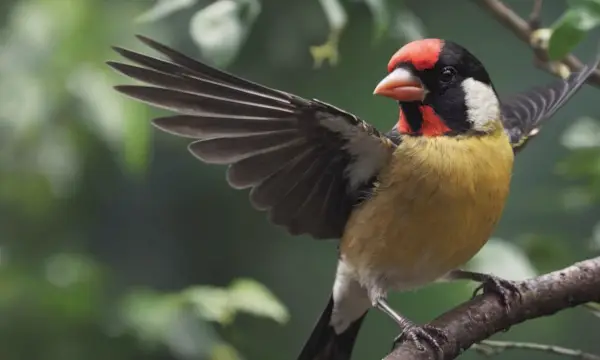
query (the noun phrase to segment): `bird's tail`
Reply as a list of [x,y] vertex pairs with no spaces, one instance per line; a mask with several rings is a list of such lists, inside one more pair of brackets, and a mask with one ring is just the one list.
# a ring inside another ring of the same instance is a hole
[[366,314],[366,313],[356,320],[341,334],[337,334],[330,323],[334,303],[332,297],[330,297],[328,304],[318,320],[309,338],[305,344],[297,360],[349,360],[353,349],[356,338]]

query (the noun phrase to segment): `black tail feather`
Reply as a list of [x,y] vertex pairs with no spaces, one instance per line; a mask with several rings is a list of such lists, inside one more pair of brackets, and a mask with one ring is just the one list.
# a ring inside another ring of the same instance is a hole
[[350,360],[355,341],[363,321],[365,317],[366,313],[349,326],[342,334],[336,334],[334,328],[330,325],[330,321],[334,303],[332,297],[330,297],[328,304],[318,320],[308,340],[305,344],[297,360]]

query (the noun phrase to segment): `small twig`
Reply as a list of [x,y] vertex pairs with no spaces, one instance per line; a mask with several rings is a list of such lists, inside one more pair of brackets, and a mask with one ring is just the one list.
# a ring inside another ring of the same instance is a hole
[[600,356],[575,349],[566,348],[558,346],[534,343],[522,342],[496,341],[492,340],[485,340],[478,344],[474,345],[472,348],[481,353],[487,356],[493,356],[501,353],[507,350],[512,350],[517,349],[538,351],[560,355],[582,360],[600,360]]
[[530,14],[528,23],[531,30],[534,31],[540,28],[541,26],[541,12],[543,4],[543,0],[534,0],[534,4],[532,10]]
[[347,14],[339,0],[320,0],[320,2],[328,22],[329,26],[329,33],[327,41],[320,45],[310,46],[310,52],[313,58],[315,67],[321,67],[324,62],[328,61],[330,65],[334,65],[338,63],[339,59],[339,41],[347,23]]
[[[519,39],[528,44],[535,54],[537,59],[535,63],[539,67],[548,72],[557,76],[563,76],[556,64],[549,63],[546,52],[531,45],[531,39],[533,30],[528,23],[500,0],[474,0],[474,3],[478,5],[495,17],[498,21],[515,34]],[[561,62],[568,67],[570,71],[580,71],[584,65],[578,58],[571,54],[565,57]],[[600,87],[600,70],[597,69],[587,80],[587,83],[595,86]],[[538,0],[539,5],[534,5],[534,15],[537,6],[541,6],[541,1]]]

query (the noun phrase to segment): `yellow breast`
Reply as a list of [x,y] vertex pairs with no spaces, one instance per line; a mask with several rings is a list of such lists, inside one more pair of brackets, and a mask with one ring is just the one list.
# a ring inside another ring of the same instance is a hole
[[490,236],[501,215],[508,194],[513,162],[513,151],[503,130],[499,128],[487,136],[460,137],[406,137],[398,147],[390,164],[381,174],[379,184],[373,196],[354,211],[350,218],[339,248],[347,263],[360,271],[382,273],[396,278],[394,282],[401,283],[400,287],[411,287],[435,280],[449,271],[462,265],[478,252]]

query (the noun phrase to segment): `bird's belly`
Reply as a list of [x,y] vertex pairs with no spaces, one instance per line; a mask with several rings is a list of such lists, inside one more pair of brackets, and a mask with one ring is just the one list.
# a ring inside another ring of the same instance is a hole
[[[463,159],[450,163],[436,158],[437,153],[412,158],[405,156],[400,157],[392,163],[388,172],[382,176],[381,184],[372,198],[354,211],[347,225],[340,248],[344,261],[357,271],[360,283],[376,281],[385,283],[385,287],[405,289],[415,287],[432,281],[462,265],[478,252],[488,239],[501,215],[508,191],[512,164],[512,151],[506,144],[510,153],[490,154],[491,158],[476,155],[466,159],[455,154],[455,159]],[[451,149],[445,149],[444,155],[452,159]]]

